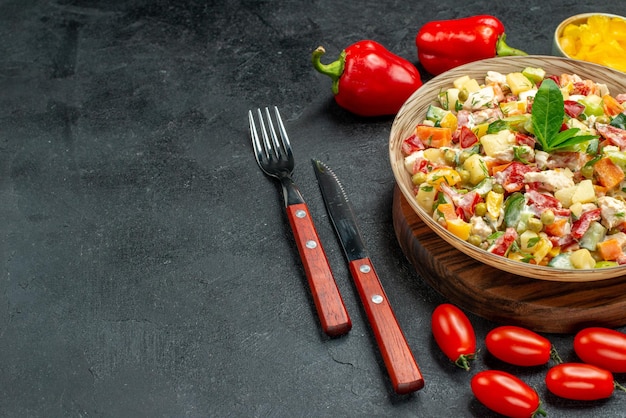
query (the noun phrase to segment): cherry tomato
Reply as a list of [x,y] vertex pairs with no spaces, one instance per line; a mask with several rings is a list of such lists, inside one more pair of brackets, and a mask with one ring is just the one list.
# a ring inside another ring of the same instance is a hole
[[435,308],[432,315],[431,322],[432,332],[435,340],[440,348],[447,357],[458,366],[469,371],[469,361],[474,358],[476,350],[476,339],[474,329],[467,316],[457,307],[451,304],[445,303]]
[[591,327],[582,330],[575,335],[574,342],[574,350],[578,356],[582,361],[605,369],[614,373],[626,373],[626,334],[620,332],[612,329],[599,327]]
[[488,408],[500,414],[510,417],[524,417],[528,418],[537,414],[546,415],[545,411],[540,408],[540,400],[537,392],[520,379],[506,372],[495,370],[488,370],[477,373],[471,380],[471,389],[477,399]]
[[486,337],[486,346],[489,352],[499,359],[511,364],[521,366],[536,366],[544,364],[550,360],[552,352],[552,347],[550,341],[534,332],[521,327],[513,326],[500,326],[490,331]]
[[612,373],[604,369],[589,364],[579,363],[563,363],[551,368],[546,375],[545,382],[549,391],[558,396],[563,398],[575,400],[597,400],[611,397],[615,388],[615,384]]

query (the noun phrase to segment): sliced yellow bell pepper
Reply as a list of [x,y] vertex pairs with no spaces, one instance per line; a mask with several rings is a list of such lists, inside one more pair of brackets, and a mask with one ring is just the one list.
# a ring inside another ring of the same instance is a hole
[[446,229],[456,236],[465,241],[469,238],[471,231],[471,224],[466,222],[459,218],[455,219],[451,219],[446,221]]
[[504,194],[495,192],[493,190],[488,192],[485,200],[487,208],[487,211],[493,219],[498,219],[500,215],[504,199]]
[[617,17],[613,18],[607,16],[595,15],[588,18],[586,22],[579,25],[570,24],[565,27],[559,39],[560,48],[568,55],[576,59],[597,63],[626,72],[626,20]]
[[427,174],[426,181],[429,184],[434,186],[439,187],[440,183],[444,182],[449,185],[452,186],[460,182],[461,180],[461,176],[457,171],[450,167],[438,167],[433,170]]

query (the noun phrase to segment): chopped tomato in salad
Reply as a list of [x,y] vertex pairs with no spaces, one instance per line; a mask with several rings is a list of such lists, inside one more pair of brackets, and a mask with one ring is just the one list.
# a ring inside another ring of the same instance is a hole
[[402,147],[405,167],[412,176],[416,202],[441,225],[460,238],[491,253],[523,262],[567,269],[592,269],[626,264],[626,92],[612,96],[606,85],[571,74],[547,75],[542,68],[527,68],[507,74],[489,71],[483,81],[464,76],[456,80],[450,88],[441,92]]

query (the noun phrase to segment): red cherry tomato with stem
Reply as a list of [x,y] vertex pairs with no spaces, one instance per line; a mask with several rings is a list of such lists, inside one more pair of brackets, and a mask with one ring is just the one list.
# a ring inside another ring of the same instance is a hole
[[495,357],[510,364],[521,366],[537,366],[545,364],[552,358],[561,363],[560,359],[548,339],[532,331],[525,328],[514,326],[500,326],[492,330],[487,334],[485,342],[488,350]]
[[431,325],[433,335],[436,342],[445,355],[458,366],[469,371],[469,362],[474,358],[476,351],[476,339],[474,329],[468,318],[463,311],[454,305],[448,303],[444,303],[436,307],[432,314]]
[[579,358],[584,362],[590,364],[603,368],[614,373],[626,373],[626,334],[620,332],[612,329],[599,327],[592,327],[581,330],[577,333],[574,339],[574,350]]
[[588,401],[610,398],[616,388],[626,391],[626,389],[615,382],[611,372],[593,365],[582,363],[562,363],[551,368],[546,374],[545,381],[547,389],[555,395],[565,399]]
[[532,417],[538,414],[546,416],[546,412],[539,407],[541,403],[537,392],[520,379],[506,372],[495,370],[486,370],[478,373],[471,378],[471,389],[477,399],[485,406],[493,411],[508,417]]

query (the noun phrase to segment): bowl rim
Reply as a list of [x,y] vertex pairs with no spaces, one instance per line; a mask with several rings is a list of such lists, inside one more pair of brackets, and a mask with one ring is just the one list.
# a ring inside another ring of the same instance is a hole
[[[462,65],[436,76],[425,83],[408,98],[394,118],[389,137],[389,157],[396,184],[413,210],[435,233],[454,247],[479,262],[509,273],[535,279],[566,282],[586,282],[613,279],[622,276],[626,277],[626,265],[594,269],[562,269],[524,263],[493,254],[474,246],[459,238],[441,226],[417,204],[411,189],[407,185],[411,178],[404,166],[404,158],[395,158],[402,153],[399,147],[410,131],[404,133],[400,131],[402,125],[419,120],[417,116],[409,119],[407,112],[414,106],[421,96],[438,90],[437,83],[462,76],[469,72],[477,72],[478,68],[485,67],[479,71],[486,74],[490,64],[497,63],[512,67],[511,70],[529,66],[548,65],[557,65],[583,69],[586,77],[598,77],[591,75],[601,73],[610,74],[618,80],[624,79],[622,72],[597,64],[570,58],[541,55],[529,55],[523,56],[490,58]],[[621,83],[626,93],[626,79]],[[428,103],[434,103],[435,95]],[[423,111],[419,116],[424,117]]]

